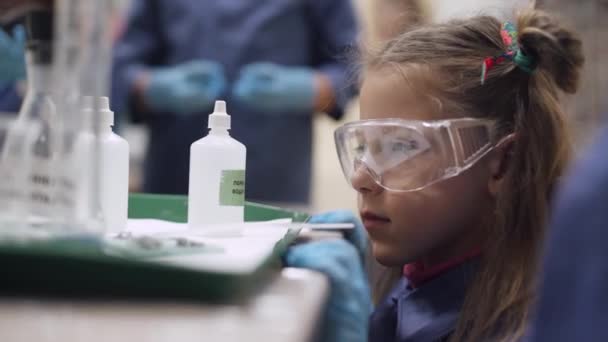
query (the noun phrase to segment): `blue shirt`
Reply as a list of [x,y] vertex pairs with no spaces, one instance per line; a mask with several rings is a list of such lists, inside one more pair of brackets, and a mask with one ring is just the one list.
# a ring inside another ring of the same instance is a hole
[[417,288],[410,287],[407,279],[403,277],[393,289],[375,309],[370,319],[370,342],[440,342],[447,341],[455,329],[466,294],[468,286],[476,272],[478,263],[478,259],[472,259],[431,280]]
[[532,326],[529,341],[549,341],[553,342],[572,341],[608,341],[608,153],[608,130],[607,128],[585,156],[570,172],[558,197],[548,237],[539,297],[539,305]]
[[0,112],[11,113],[16,113],[20,110],[22,99],[17,92],[16,85],[12,83],[10,84],[4,83],[0,83]]
[[178,116],[171,113],[144,113],[136,111],[131,94],[134,79],[140,71],[157,66],[175,65],[195,59],[213,60],[223,64],[230,89],[221,97],[227,100],[229,112],[232,116],[232,135],[248,148],[247,173],[247,197],[254,200],[284,202],[307,203],[309,199],[312,135],[312,115],[268,115],[248,108],[232,100],[231,89],[242,67],[253,62],[271,62],[287,66],[308,66],[324,73],[330,77],[338,104],[329,114],[335,118],[341,117],[345,105],[353,95],[353,80],[348,71],[347,53],[355,44],[357,27],[351,0],[273,0],[259,1],[225,0],[136,0],[131,10],[126,31],[115,47],[113,94],[113,106],[117,112],[130,112],[135,119],[145,122],[150,130],[150,142],[146,161],[144,187],[146,192],[173,193],[187,193],[189,149],[191,143],[207,133],[207,116],[213,109],[187,116]]

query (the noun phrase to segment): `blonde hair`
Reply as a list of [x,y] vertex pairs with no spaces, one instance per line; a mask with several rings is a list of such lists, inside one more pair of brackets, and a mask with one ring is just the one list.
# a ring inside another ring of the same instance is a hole
[[[579,74],[584,61],[581,42],[574,33],[564,28],[551,16],[539,10],[528,10],[518,16],[518,39],[521,50],[536,61],[536,68],[532,73],[526,72],[511,62],[499,64],[490,70],[483,86],[480,80],[482,63],[485,57],[502,55],[506,49],[500,34],[502,23],[494,17],[480,16],[466,20],[422,27],[402,34],[390,41],[381,50],[370,53],[364,64],[369,70],[394,66],[403,73],[421,66],[439,76],[442,83],[440,96],[446,110],[462,115],[492,118],[498,121],[505,133],[515,132],[516,138],[508,157],[508,167],[505,171],[505,187],[497,197],[492,224],[487,227],[487,240],[477,276],[468,290],[463,308],[452,341],[515,340],[523,335],[526,321],[533,298],[537,268],[537,256],[542,240],[552,192],[570,157],[571,146],[564,117],[558,101],[561,92],[574,93],[578,87]],[[385,269],[374,287],[374,296],[376,300],[382,297],[400,274],[400,270]]]

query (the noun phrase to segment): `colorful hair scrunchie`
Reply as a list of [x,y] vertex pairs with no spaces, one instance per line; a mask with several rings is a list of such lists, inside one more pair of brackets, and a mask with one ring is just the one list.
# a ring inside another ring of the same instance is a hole
[[503,42],[507,47],[506,52],[498,56],[485,58],[482,65],[481,84],[484,85],[488,72],[497,65],[501,64],[507,61],[510,61],[514,63],[522,70],[528,73],[532,73],[536,67],[536,62],[534,58],[525,54],[521,49],[518,43],[516,26],[509,22],[505,22],[502,27],[501,31],[501,35]]

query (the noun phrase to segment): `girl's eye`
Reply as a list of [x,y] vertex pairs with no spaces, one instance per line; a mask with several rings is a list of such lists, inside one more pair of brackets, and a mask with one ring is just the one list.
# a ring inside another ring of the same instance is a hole
[[357,155],[362,155],[365,151],[365,145],[361,144],[357,146],[354,148],[354,152],[355,151]]
[[399,152],[408,154],[413,151],[418,150],[419,146],[418,142],[414,140],[409,140],[405,141],[398,141],[393,143],[391,148],[392,152]]

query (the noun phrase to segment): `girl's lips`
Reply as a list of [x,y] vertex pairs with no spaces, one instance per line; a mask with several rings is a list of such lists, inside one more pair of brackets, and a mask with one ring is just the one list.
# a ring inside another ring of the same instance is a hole
[[363,224],[368,231],[377,229],[381,228],[391,222],[389,218],[367,211],[361,212],[361,217]]

